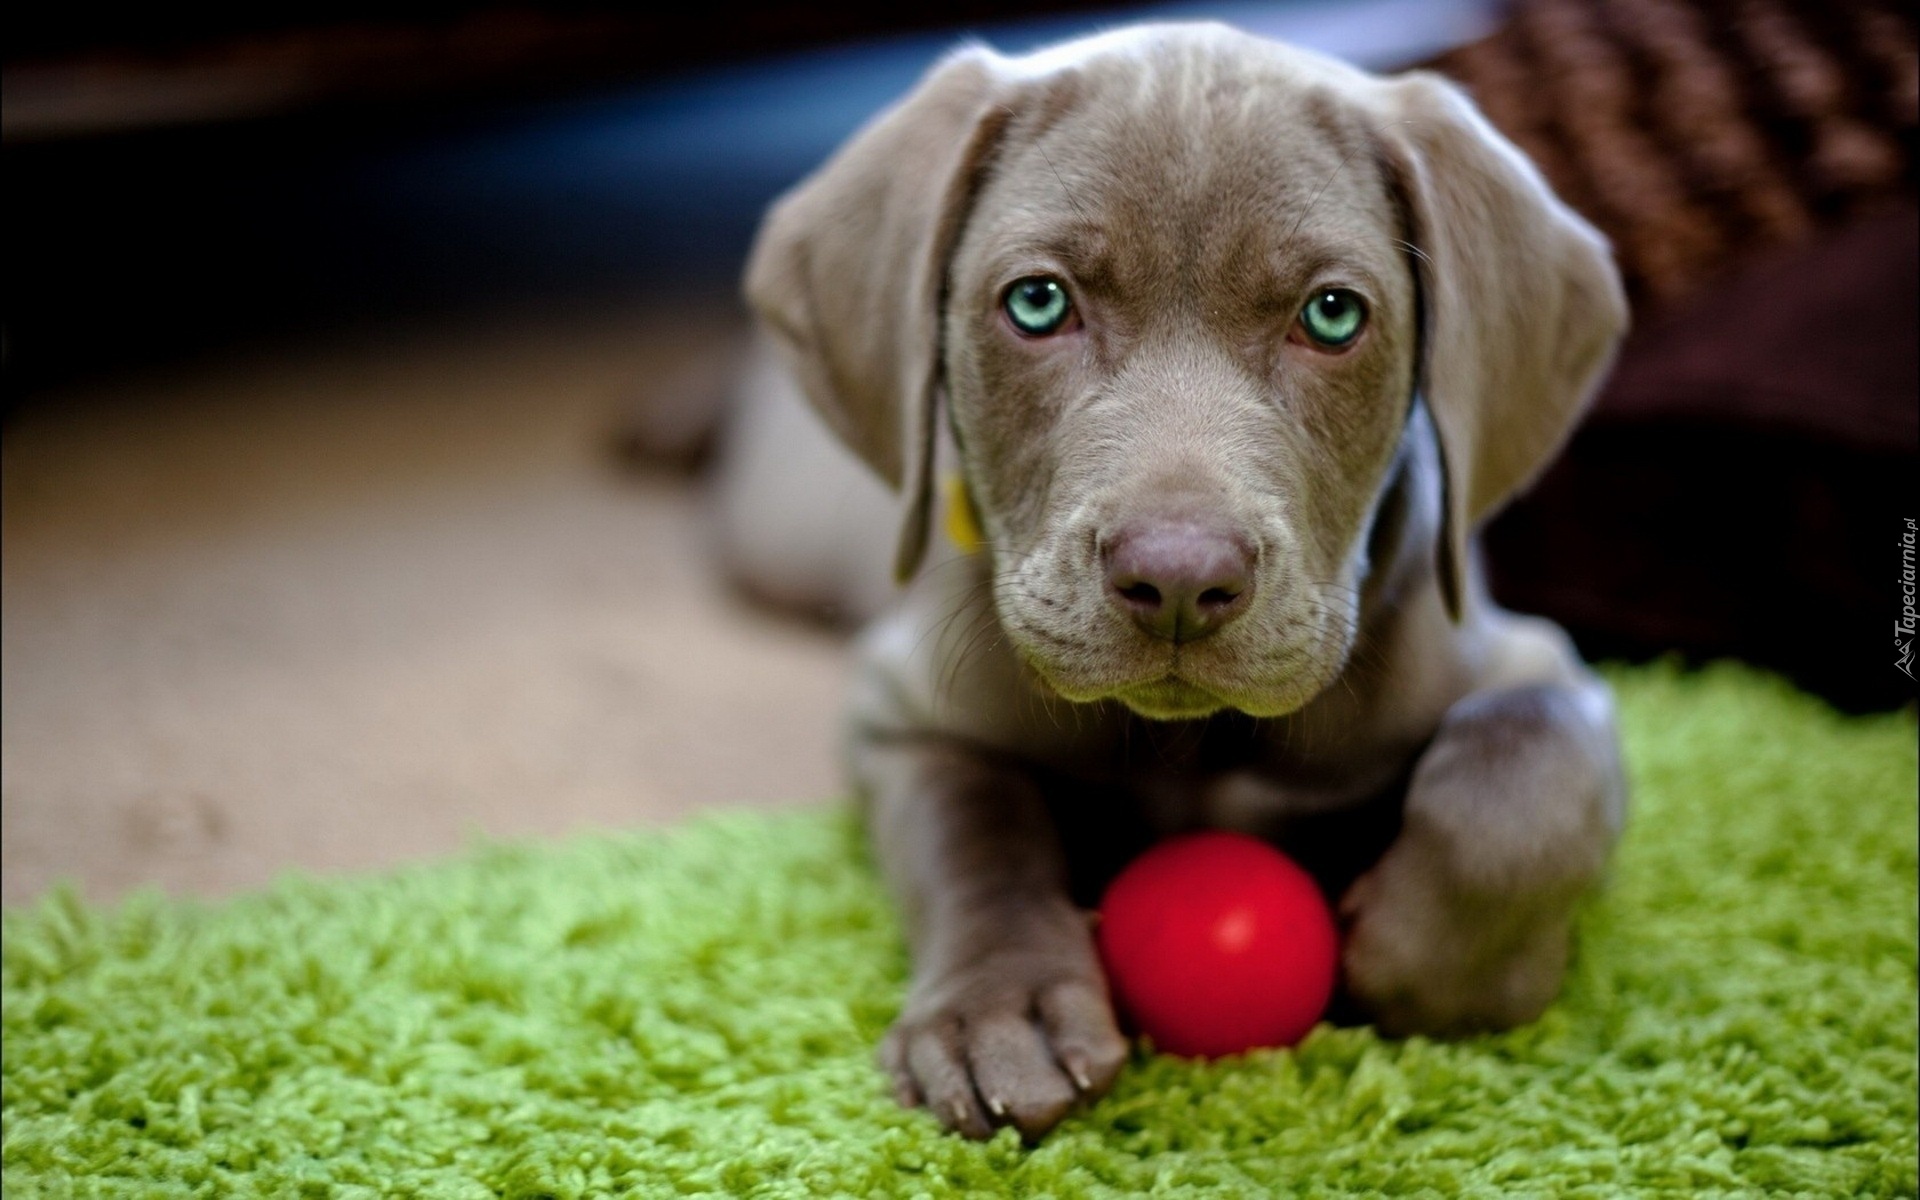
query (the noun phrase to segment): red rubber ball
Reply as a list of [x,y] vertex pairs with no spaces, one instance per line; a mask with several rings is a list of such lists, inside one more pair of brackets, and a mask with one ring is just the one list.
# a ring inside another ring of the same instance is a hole
[[1288,857],[1256,838],[1236,833],[1210,832],[1179,836],[1154,846],[1126,867],[1107,889],[1101,904],[1097,941],[1118,1006],[1160,1050],[1183,1056],[1216,1057],[1265,1046],[1288,1046],[1300,1040],[1324,1014],[1334,987],[1338,961],[1338,935],[1331,912],[1313,879]]

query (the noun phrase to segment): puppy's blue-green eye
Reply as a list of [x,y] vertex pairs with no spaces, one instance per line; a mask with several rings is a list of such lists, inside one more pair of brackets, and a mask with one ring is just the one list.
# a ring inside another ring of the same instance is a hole
[[1071,313],[1071,303],[1059,280],[1046,276],[1030,276],[1015,281],[1006,294],[1003,305],[1008,316],[1018,330],[1030,336],[1045,336],[1058,331],[1065,325]]
[[1345,289],[1328,289],[1313,295],[1301,312],[1301,325],[1312,340],[1326,347],[1339,348],[1348,345],[1358,336],[1365,324],[1366,312],[1364,304],[1356,293]]

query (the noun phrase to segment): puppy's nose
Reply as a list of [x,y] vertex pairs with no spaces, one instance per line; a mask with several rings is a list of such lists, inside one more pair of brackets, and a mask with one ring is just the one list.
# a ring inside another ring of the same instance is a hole
[[1126,526],[1106,544],[1105,561],[1109,598],[1153,636],[1177,642],[1189,642],[1212,634],[1247,609],[1254,586],[1254,556],[1245,539],[1219,526],[1193,521],[1152,521]]

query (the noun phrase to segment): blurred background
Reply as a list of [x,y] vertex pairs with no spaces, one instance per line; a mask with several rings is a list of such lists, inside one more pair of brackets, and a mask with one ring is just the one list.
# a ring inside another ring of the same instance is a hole
[[919,5],[716,3],[648,13],[616,6],[503,4],[39,6],[10,15],[0,108],[7,172],[0,674],[4,898],[27,899],[63,876],[104,897],[143,883],[207,893],[260,884],[282,869],[351,870],[449,850],[466,840],[670,820],[710,805],[812,802],[834,795],[841,633],[758,609],[729,591],[708,557],[697,480],[744,330],[734,281],[762,208],[962,36],[1015,52],[1131,19],[1213,17],[1385,70],[1423,62],[1454,75],[1618,247],[1639,316],[1619,373],[1562,464],[1488,533],[1490,567],[1503,600],[1557,617],[1598,657],[1746,656],[1853,710],[1910,704],[1913,683],[1895,669],[1902,519],[1916,515],[1915,19],[1909,5],[1776,0],[1312,0],[1136,8],[976,1]]

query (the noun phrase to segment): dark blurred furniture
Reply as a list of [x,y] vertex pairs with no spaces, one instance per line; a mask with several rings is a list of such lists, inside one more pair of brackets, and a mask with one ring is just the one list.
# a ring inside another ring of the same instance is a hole
[[1894,668],[1902,520],[1914,516],[1920,451],[1920,248],[1915,241],[1916,19],[1911,5],[1803,0],[1522,0],[1500,31],[1433,64],[1469,85],[1489,116],[1533,156],[1560,192],[1613,239],[1636,309],[1636,328],[1587,422],[1549,474],[1486,531],[1494,591],[1508,605],[1561,620],[1590,656],[1642,658],[1676,650],[1695,660],[1730,655],[1770,666],[1852,710],[1898,706],[1914,698],[1914,683]]
[[1677,648],[1695,659],[1732,656],[1771,666],[1850,710],[1895,707],[1913,698],[1913,683],[1895,669],[1903,519],[1916,516],[1916,380],[1920,380],[1920,213],[1909,203],[1759,258],[1648,321],[1632,335],[1592,417],[1538,487],[1492,524],[1485,539],[1497,595],[1516,608],[1552,615],[1568,626],[1590,656],[1643,658]]
[[[755,0],[659,5],[305,1],[286,5],[175,4],[163,8],[33,5],[9,14],[0,114],[8,179],[5,291],[6,401],[10,404],[72,378],[266,342],[470,313],[600,303],[660,291],[729,297],[749,233],[766,201],[925,65],[940,43],[912,51],[889,70],[838,42],[934,29],[1033,15],[1037,8],[1004,0],[944,0],[908,7],[865,2],[826,6]],[[1087,0],[1048,0],[1039,10],[1058,14],[1096,7]]]
[[162,6],[29,4],[9,14],[5,53],[8,141],[294,112],[343,111],[409,104],[445,107],[540,97],[853,38],[1111,7],[1100,0],[1050,0],[1038,5],[1007,0],[937,0],[912,6],[861,0],[815,6],[786,0],[711,0],[699,4],[625,5],[596,0],[533,4],[520,0],[401,0],[384,3],[326,0],[247,6],[191,0]]

